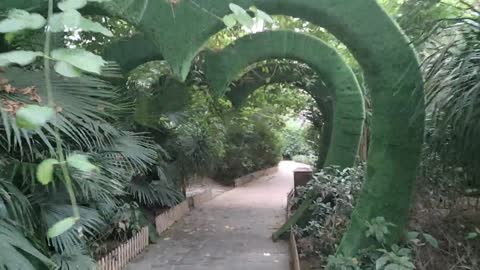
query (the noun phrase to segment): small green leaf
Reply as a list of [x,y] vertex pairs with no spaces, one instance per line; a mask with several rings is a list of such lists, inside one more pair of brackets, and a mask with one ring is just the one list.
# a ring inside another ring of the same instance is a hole
[[27,29],[40,29],[45,25],[46,21],[44,17],[39,14],[35,13],[29,13],[23,10],[13,9],[8,14],[7,18],[1,21],[0,22],[0,33],[5,33],[14,32]]
[[56,223],[50,228],[49,229],[47,233],[48,238],[53,238],[58,236],[62,234],[73,227],[78,220],[78,218],[76,217],[70,217],[62,220]]
[[113,33],[99,23],[95,22],[83,17],[78,11],[73,9],[70,9],[63,12],[54,14],[52,17],[50,24],[52,32],[63,32],[69,30],[75,30],[95,32],[100,33],[104,35],[109,37],[113,36]]
[[479,234],[475,232],[471,232],[467,234],[466,239],[469,240],[474,239],[478,237],[480,237],[480,234]]
[[59,164],[58,160],[54,159],[49,159],[42,161],[37,168],[36,174],[37,178],[37,179],[41,184],[46,185],[53,181],[53,179],[54,165]]
[[35,61],[36,58],[43,55],[41,52],[28,51],[20,50],[15,50],[17,51],[13,51],[5,53],[0,53],[0,67],[5,67],[10,65],[11,64],[17,64],[23,66],[28,65]]
[[103,58],[97,55],[87,51],[83,49],[59,49],[52,51],[51,56],[56,60],[65,62],[75,67],[88,72],[99,74],[101,73],[101,69],[106,63]]
[[227,29],[230,29],[234,27],[237,23],[235,16],[236,15],[230,14],[223,17],[223,21],[225,25],[226,27],[227,25]]
[[375,269],[377,270],[381,270],[387,263],[390,259],[388,256],[389,255],[385,255],[376,260],[375,266],[376,265]]
[[418,238],[419,234],[419,233],[414,231],[410,231],[408,232],[407,232],[406,236],[408,241],[410,241]]
[[56,72],[66,77],[70,77],[71,78],[75,77],[79,77],[82,75],[81,71],[77,68],[68,63],[62,61],[58,61],[55,65],[54,68]]
[[84,172],[88,172],[99,171],[99,168],[91,163],[88,156],[80,154],[73,154],[68,157],[67,160],[68,165],[79,170]]
[[53,14],[50,21],[50,28],[52,32],[63,32],[70,29],[78,29],[79,27],[82,16],[81,15],[78,11],[74,10],[66,10],[68,11]]
[[253,12],[255,13],[256,17],[266,22],[266,23],[273,24],[274,22],[274,21],[271,16],[266,13],[263,11],[259,9],[254,6],[251,6],[249,9]]
[[254,25],[254,21],[252,17],[241,7],[235,4],[231,3],[229,5],[230,10],[232,11],[236,19],[240,24],[249,28],[250,28]]
[[87,4],[87,0],[65,0],[59,3],[58,4],[59,9],[60,9],[64,11],[74,9],[74,10],[83,8]]
[[437,249],[439,248],[439,245],[437,239],[435,239],[432,235],[425,233],[422,234],[426,242],[431,246]]
[[26,129],[33,130],[43,126],[53,119],[55,116],[55,112],[54,108],[35,105],[26,105],[18,110],[16,114],[16,123],[18,127]]
[[80,22],[80,29],[84,31],[86,31],[100,33],[108,37],[113,37],[113,33],[110,30],[103,26],[99,23],[82,17],[81,21]]

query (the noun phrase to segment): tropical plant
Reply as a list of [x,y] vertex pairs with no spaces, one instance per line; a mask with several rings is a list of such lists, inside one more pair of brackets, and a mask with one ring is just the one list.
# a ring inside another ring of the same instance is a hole
[[480,11],[466,2],[462,2],[467,8],[465,14],[458,18],[452,18],[437,25],[432,36],[427,42],[425,51],[426,57],[424,64],[424,69],[426,76],[426,89],[428,104],[428,128],[426,136],[426,151],[428,158],[436,164],[434,168],[440,164],[444,172],[448,171],[452,173],[460,172],[455,179],[462,180],[463,192],[468,193],[466,189],[475,189],[479,187],[480,171],[480,144],[478,140],[480,133],[480,127],[477,120],[480,116],[480,80],[478,63],[478,58],[480,54],[480,32],[479,21]]
[[[5,252],[0,253],[0,269],[43,269],[57,267],[61,269],[96,269],[96,264],[93,257],[92,243],[114,235],[110,227],[110,218],[121,212],[124,204],[137,200],[139,204],[151,207],[172,206],[181,200],[181,194],[172,187],[162,170],[161,158],[165,151],[146,134],[125,130],[121,120],[133,115],[134,107],[123,99],[124,89],[112,85],[108,80],[119,77],[114,65],[107,65],[100,57],[79,48],[51,48],[51,31],[62,33],[66,23],[69,27],[100,32],[108,36],[110,32],[100,24],[82,17],[76,9],[64,5],[74,3],[66,1],[59,3],[60,13],[53,14],[53,1],[49,0],[49,15],[45,20],[41,15],[20,10],[12,10],[0,24],[0,30],[7,33],[25,28],[42,29],[48,24],[45,39],[44,54],[35,51],[15,50],[0,54],[0,65],[8,67],[0,72],[0,112],[2,120],[0,126],[0,238]],[[44,63],[22,68],[10,67],[14,65],[27,65],[39,57],[44,57]],[[144,181],[131,181],[144,175],[151,177]],[[52,67],[51,58],[57,61],[53,67],[58,74],[49,71]]]

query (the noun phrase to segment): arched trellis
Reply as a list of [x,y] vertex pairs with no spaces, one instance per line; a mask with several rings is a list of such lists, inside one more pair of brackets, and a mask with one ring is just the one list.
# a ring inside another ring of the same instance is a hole
[[163,60],[163,56],[159,52],[152,41],[142,33],[137,33],[131,37],[119,40],[113,43],[109,46],[105,48],[102,54],[103,58],[108,61],[115,61],[120,67],[123,73],[127,73],[144,63],[156,60]]
[[[324,81],[329,89],[334,100],[334,111],[332,136],[327,156],[326,165],[337,165],[343,167],[351,167],[354,163],[358,153],[358,146],[365,117],[362,92],[354,74],[338,53],[332,48],[319,39],[309,35],[288,31],[268,31],[244,36],[237,40],[233,44],[218,52],[207,54],[205,58],[205,74],[208,82],[215,92],[223,94],[232,80],[248,67],[253,64],[260,61],[278,58],[284,58],[301,61],[311,66]],[[312,88],[312,97],[320,97],[325,94],[318,88]]]
[[[362,193],[352,216],[352,221],[340,244],[339,251],[347,256],[354,255],[358,249],[371,244],[365,235],[365,222],[377,216],[383,216],[387,220],[396,224],[387,238],[390,243],[399,239],[407,222],[418,166],[423,138],[424,118],[424,108],[423,83],[417,58],[406,37],[375,0],[239,0],[223,1],[217,0],[149,1],[115,0],[92,8],[91,12],[102,12],[123,18],[137,25],[156,45],[179,77],[185,80],[193,59],[210,37],[225,27],[220,18],[230,13],[228,3],[235,3],[243,7],[256,6],[270,14],[287,15],[300,18],[323,27],[334,35],[348,47],[363,69],[371,94],[373,115],[371,121],[371,141],[367,165],[367,176]],[[46,0],[7,0],[0,3],[0,8],[28,8],[45,4]]]
[[367,164],[367,176],[362,193],[352,216],[352,222],[339,247],[341,253],[347,256],[355,254],[358,249],[371,244],[365,235],[365,222],[377,216],[382,216],[397,225],[388,237],[389,242],[399,239],[407,222],[420,154],[423,137],[424,115],[424,104],[422,79],[417,58],[406,37],[375,0],[237,0],[229,1],[207,0],[171,2],[167,1],[145,1],[135,1],[121,0],[103,7],[112,14],[123,17],[138,25],[144,32],[149,34],[173,68],[174,72],[182,78],[186,77],[193,59],[209,38],[224,27],[223,22],[218,19],[230,13],[228,3],[232,2],[244,7],[254,5],[270,14],[287,15],[300,18],[325,28],[339,39],[348,47],[363,69],[366,81],[371,91],[373,114],[371,121],[372,127],[371,142]]
[[[322,168],[326,160],[330,144],[330,140],[333,127],[333,97],[324,82],[318,78],[313,70],[306,65],[289,63],[286,68],[278,63],[258,66],[249,71],[230,86],[230,90],[226,93],[226,97],[230,100],[235,108],[241,108],[250,95],[263,86],[282,83],[283,84],[289,84],[300,89],[304,90],[312,95],[317,107],[322,115],[323,123],[321,130],[322,133],[320,141],[320,147],[317,151],[317,155],[316,168]],[[311,77],[312,81],[305,80],[305,77]]]

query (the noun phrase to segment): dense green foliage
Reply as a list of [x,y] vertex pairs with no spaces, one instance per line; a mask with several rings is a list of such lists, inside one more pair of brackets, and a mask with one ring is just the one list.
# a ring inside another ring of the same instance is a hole
[[[235,177],[275,165],[282,155],[309,164],[318,156],[318,168],[326,161],[330,141],[339,139],[331,120],[343,112],[329,99],[312,99],[296,88],[310,92],[320,81],[311,69],[295,61],[263,61],[252,66],[239,78],[244,67],[235,67],[230,58],[223,59],[220,66],[212,64],[211,52],[200,52],[206,43],[217,55],[254,33],[263,30],[292,30],[320,38],[346,60],[361,84],[367,103],[370,150],[366,178],[355,170],[322,170],[306,188],[324,191],[312,204],[313,219],[297,228],[298,234],[313,241],[311,253],[320,256],[321,265],[340,243],[342,254],[330,257],[331,265],[340,269],[377,269],[412,269],[412,259],[420,267],[477,269],[478,263],[474,257],[479,224],[458,216],[454,236],[441,226],[452,223],[448,218],[438,219],[446,211],[430,214],[432,202],[439,201],[456,204],[479,194],[480,145],[478,67],[479,10],[474,1],[436,0],[372,0],[358,1],[320,0],[253,0],[231,1],[246,9],[252,4],[274,15],[272,21],[266,16],[264,24],[251,23],[249,18],[234,15],[228,2],[213,0],[183,1],[141,1],[120,0],[91,3],[81,12],[86,15],[67,31],[57,26],[44,33],[42,21],[37,15],[17,13],[15,24],[0,24],[0,54],[0,65],[8,68],[0,70],[0,218],[0,269],[51,269],[54,263],[62,269],[94,269],[94,259],[150,222],[157,209],[173,206],[182,199],[187,181],[198,176],[209,176],[229,185]],[[388,18],[377,2],[396,20],[419,53],[428,101],[426,129],[418,195],[420,202],[416,211],[425,217],[423,223],[416,217],[413,224],[420,227],[427,220],[444,242],[437,243],[427,234],[421,233],[402,242],[402,249],[390,243],[403,235],[409,210],[423,129],[422,87],[415,57],[402,34]],[[7,11],[14,7],[46,15],[48,0],[3,0],[0,4],[0,21],[11,17]],[[252,54],[294,44],[285,35],[285,42],[268,42],[249,50]],[[280,57],[298,59],[300,53],[311,61],[319,51],[308,52],[309,45]],[[228,86],[227,99],[218,95],[219,86],[211,81],[212,76],[227,76],[220,90]],[[424,257],[417,247],[426,241],[435,248]],[[300,119],[309,121],[304,130],[287,123]],[[441,254],[436,263],[420,261],[434,253]],[[384,247],[380,250],[355,251],[369,244]],[[358,199],[361,181],[364,185],[364,193]],[[349,84],[342,81],[330,92]],[[29,29],[10,32],[22,25]],[[247,16],[259,14],[253,8]],[[325,203],[331,193],[335,199]],[[225,74],[231,67],[235,74]],[[345,230],[352,219],[351,230]],[[352,160],[358,153],[348,155]],[[241,61],[246,54],[238,54]]]

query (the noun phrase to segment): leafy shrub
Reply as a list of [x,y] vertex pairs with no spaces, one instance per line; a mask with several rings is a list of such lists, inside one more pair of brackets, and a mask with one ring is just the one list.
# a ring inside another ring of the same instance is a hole
[[[302,239],[299,241],[302,255],[306,255],[331,254],[335,252],[336,245],[339,241],[349,222],[351,213],[354,207],[355,199],[361,188],[365,174],[364,165],[361,164],[356,167],[341,170],[337,167],[326,167],[315,174],[312,180],[308,183],[306,187],[298,188],[299,192],[299,196],[296,200],[296,205],[306,199],[307,194],[313,190],[320,195],[311,206],[312,218],[303,229],[299,227],[294,228],[296,235]],[[300,244],[307,242],[306,248]]]
[[280,161],[281,152],[280,141],[277,132],[266,123],[262,117],[256,117],[259,115],[253,115],[252,117],[237,119],[227,126],[226,135],[225,156],[221,165],[217,170],[216,179],[227,183],[236,178],[252,172],[274,166]]
[[296,155],[292,157],[292,160],[296,162],[305,164],[309,165],[314,166],[317,159],[317,156],[310,154],[312,155]]
[[285,159],[293,159],[294,156],[309,156],[313,155],[313,150],[311,146],[307,141],[306,134],[306,130],[309,128],[308,124],[306,127],[296,122],[289,122],[286,127],[282,131],[282,154]]

